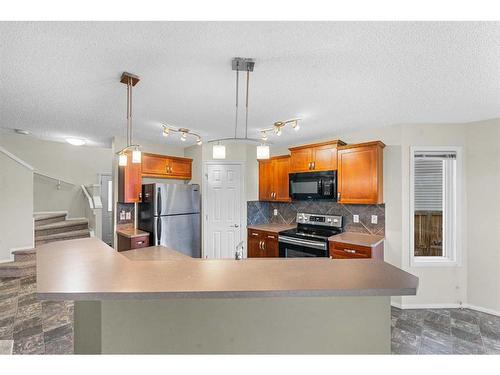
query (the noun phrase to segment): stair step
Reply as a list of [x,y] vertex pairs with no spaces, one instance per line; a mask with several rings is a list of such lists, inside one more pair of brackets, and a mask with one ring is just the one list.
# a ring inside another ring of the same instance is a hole
[[66,220],[67,212],[61,212],[63,211],[59,212],[39,213],[35,213],[34,216],[35,222],[35,226],[53,223]]
[[41,245],[47,243],[57,241],[69,240],[70,239],[85,238],[90,237],[90,230],[87,229],[83,230],[77,230],[68,232],[52,234],[49,235],[41,236],[35,238],[35,246]]
[[26,249],[13,251],[12,253],[14,256],[14,261],[17,262],[21,262],[25,261],[36,260],[36,249],[32,248],[34,249]]
[[39,225],[35,225],[35,240],[40,236],[44,236],[54,234],[74,231],[88,229],[88,219],[68,219],[66,220],[47,224]]
[[0,278],[19,277],[28,276],[36,274],[36,261],[32,260],[30,261],[14,261],[10,262],[0,263]]

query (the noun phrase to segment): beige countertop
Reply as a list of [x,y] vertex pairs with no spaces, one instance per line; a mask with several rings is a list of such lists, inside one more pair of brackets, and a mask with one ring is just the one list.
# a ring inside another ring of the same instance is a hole
[[329,241],[336,241],[350,244],[354,245],[370,247],[374,247],[384,240],[384,237],[379,235],[372,235],[360,233],[350,232],[345,232],[329,237]]
[[185,258],[179,254],[173,255],[174,250],[166,248],[143,248],[159,260],[145,261],[145,256],[134,259],[134,253],[123,255],[96,238],[86,238],[50,243],[37,247],[37,290],[39,298],[51,300],[81,300],[191,298],[288,297],[299,296],[373,296],[415,295],[418,284],[418,278],[382,261],[368,259],[362,260],[334,260],[327,258],[295,258],[291,259],[277,258],[259,258],[240,260],[214,260]]
[[291,229],[296,227],[296,224],[275,224],[269,223],[271,224],[264,224],[248,225],[247,228],[250,229],[266,231],[276,233],[286,230]]
[[149,235],[149,233],[133,227],[121,227],[123,228],[118,228],[116,231],[117,234],[130,238],[141,237],[147,235]]

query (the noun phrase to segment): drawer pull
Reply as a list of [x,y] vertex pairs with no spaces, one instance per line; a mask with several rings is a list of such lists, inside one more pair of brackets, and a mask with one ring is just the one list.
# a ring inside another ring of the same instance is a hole
[[273,239],[277,238],[275,236],[269,235],[268,234],[267,238]]
[[254,236],[258,236],[260,234],[256,233],[251,233],[253,237]]
[[348,249],[344,249],[344,253],[345,252],[352,254],[355,254],[356,252],[356,250]]

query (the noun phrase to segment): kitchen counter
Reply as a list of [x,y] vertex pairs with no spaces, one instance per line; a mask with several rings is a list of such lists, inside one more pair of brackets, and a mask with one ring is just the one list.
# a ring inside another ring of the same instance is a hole
[[74,300],[74,354],[389,354],[391,346],[390,325],[390,295],[415,295],[418,283],[416,277],[386,263],[374,260],[334,260],[326,258],[219,260],[195,259],[184,256],[173,249],[159,246],[119,253],[95,237],[48,243],[37,248],[37,290],[39,299],[58,300]]
[[279,258],[269,259],[222,260],[195,259],[186,257],[172,249],[157,247],[146,248],[122,255],[95,237],[46,244],[37,248],[37,274],[38,294],[41,299],[64,300],[151,299],[178,297],[215,297],[224,298],[280,296],[382,296],[415,295],[419,280],[414,276],[382,261],[370,260],[351,260],[333,261],[327,258],[306,259],[302,258],[288,259]]
[[247,229],[259,230],[264,231],[275,233],[281,232],[282,231],[291,229],[296,228],[296,224],[276,224],[270,223],[268,224],[263,224],[249,225],[248,224]]
[[329,237],[329,241],[336,241],[349,244],[368,247],[374,247],[380,244],[384,239],[384,237],[379,235],[372,235],[360,233],[350,232],[345,232]]
[[133,227],[123,227],[116,230],[116,233],[125,237],[130,238],[143,237],[141,236],[149,235],[149,233]]

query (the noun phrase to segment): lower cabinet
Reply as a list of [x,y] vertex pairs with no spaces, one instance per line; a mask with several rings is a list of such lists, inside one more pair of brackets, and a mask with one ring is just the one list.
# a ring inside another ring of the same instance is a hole
[[117,251],[124,251],[143,248],[149,246],[149,234],[142,236],[132,237],[125,236],[117,233],[117,243],[118,241]]
[[334,241],[329,241],[329,253],[331,258],[336,259],[369,259],[371,258],[383,260],[383,248],[384,244],[382,242],[375,246],[363,246],[352,244]]
[[247,252],[249,258],[274,257],[278,257],[279,255],[278,234],[276,233],[252,229],[248,229]]

